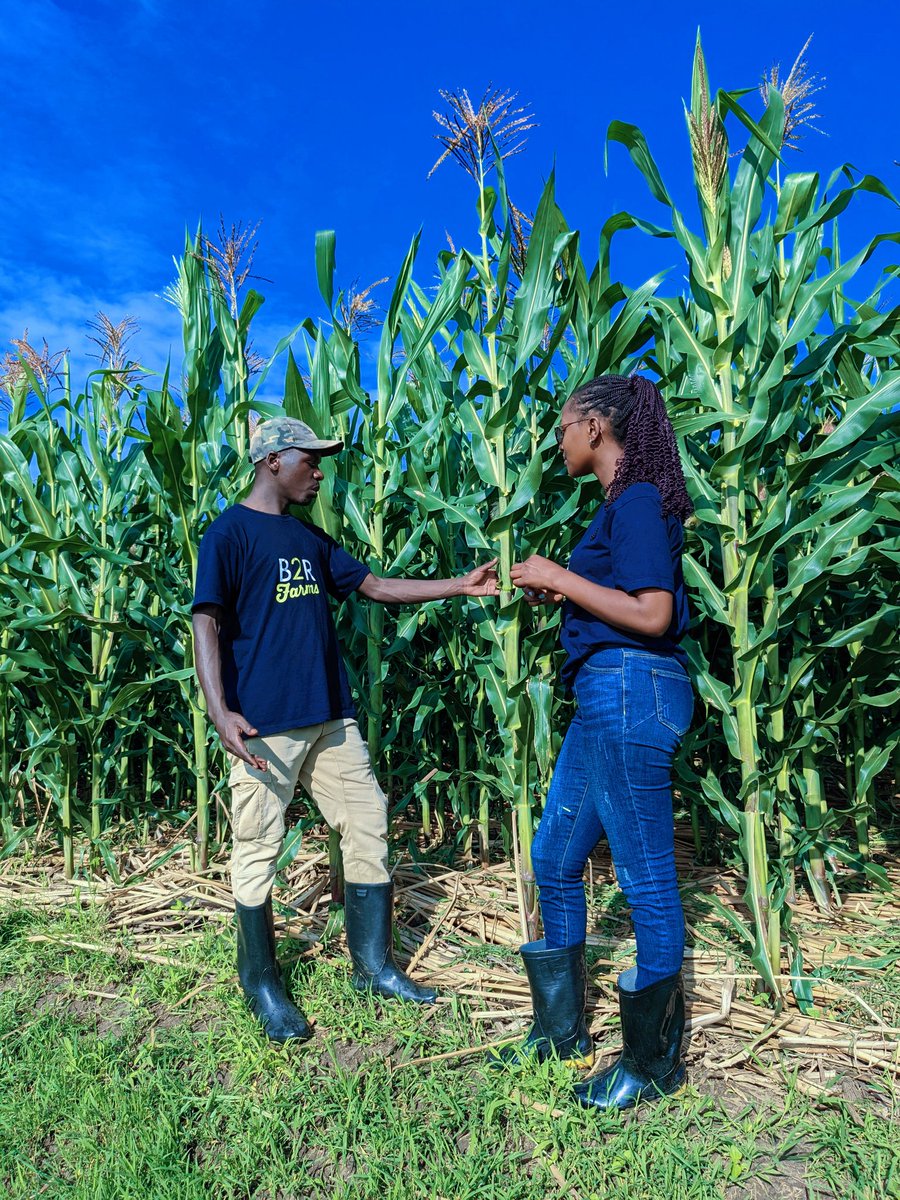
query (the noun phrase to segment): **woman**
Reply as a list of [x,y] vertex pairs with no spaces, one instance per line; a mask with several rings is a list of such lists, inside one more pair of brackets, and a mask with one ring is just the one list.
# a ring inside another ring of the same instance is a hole
[[567,656],[561,677],[578,702],[561,750],[532,852],[546,938],[521,947],[533,997],[535,1024],[527,1041],[541,1057],[550,1052],[575,1063],[591,1061],[591,1046],[584,1019],[586,909],[582,874],[589,855],[604,833],[609,843],[619,883],[632,909],[638,961],[617,980],[624,1051],[611,1069],[575,1087],[582,1105],[618,1109],[678,1088],[685,1074],[680,1052],[685,1021],[681,970],[684,942],[683,914],[676,879],[670,771],[673,757],[690,723],[693,695],[680,642],[689,622],[681,564],[683,521],[692,513],[674,435],[659,389],[645,377],[600,376],[576,391],[564,405],[556,435],[568,473],[574,478],[594,473],[604,488],[605,500],[572,555],[568,569],[538,555],[512,567],[511,578],[532,604],[564,601],[561,637]]

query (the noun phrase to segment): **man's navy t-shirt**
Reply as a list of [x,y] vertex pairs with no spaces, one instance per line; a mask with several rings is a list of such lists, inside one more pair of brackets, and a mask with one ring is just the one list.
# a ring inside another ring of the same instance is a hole
[[647,637],[615,628],[568,600],[563,605],[561,642],[568,655],[560,675],[569,689],[582,663],[598,650],[612,648],[640,649],[674,657],[686,667],[688,658],[679,643],[688,627],[689,616],[681,562],[683,531],[681,522],[673,516],[662,517],[660,492],[650,483],[636,483],[627,488],[612,504],[602,506],[571,556],[569,570],[601,586],[620,589],[629,593],[645,588],[660,588],[673,594],[673,615],[668,629],[662,637]]
[[263,513],[238,504],[228,509],[212,523],[201,541],[193,606],[216,603],[226,612],[219,634],[223,687],[228,708],[241,713],[263,736],[356,714],[329,606],[328,595],[344,600],[367,577],[369,570],[322,531],[291,516]]

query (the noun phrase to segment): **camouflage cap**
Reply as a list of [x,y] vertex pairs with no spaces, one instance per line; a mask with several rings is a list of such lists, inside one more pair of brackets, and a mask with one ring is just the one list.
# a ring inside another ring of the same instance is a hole
[[260,422],[251,435],[249,447],[249,458],[252,463],[259,462],[270,453],[292,448],[311,450],[325,456],[336,454],[343,448],[343,442],[339,440],[325,440],[318,438],[309,426],[297,419],[286,417],[277,417]]

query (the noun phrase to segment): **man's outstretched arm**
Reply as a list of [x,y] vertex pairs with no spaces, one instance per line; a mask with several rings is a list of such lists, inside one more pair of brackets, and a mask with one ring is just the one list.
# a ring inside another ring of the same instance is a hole
[[460,576],[447,579],[420,580],[405,578],[386,578],[369,573],[356,590],[368,598],[381,603],[414,604],[460,596],[495,596],[500,593],[495,559]]

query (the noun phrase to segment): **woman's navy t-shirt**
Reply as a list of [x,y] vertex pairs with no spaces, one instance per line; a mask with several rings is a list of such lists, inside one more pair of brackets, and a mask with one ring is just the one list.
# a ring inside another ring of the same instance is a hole
[[212,523],[201,541],[193,606],[216,603],[226,612],[219,634],[223,687],[228,708],[241,714],[263,735],[356,715],[327,596],[342,600],[357,588],[370,571],[321,530],[291,516],[263,513],[238,504],[226,510]]
[[646,637],[612,627],[568,599],[563,605],[561,642],[568,655],[560,675],[569,689],[582,663],[598,650],[612,648],[640,649],[674,657],[687,666],[687,657],[679,642],[688,628],[689,618],[681,561],[684,528],[676,516],[662,517],[660,492],[650,483],[636,483],[627,488],[612,504],[602,506],[571,556],[568,569],[594,583],[630,593],[645,588],[660,588],[673,594],[673,615],[668,629],[662,637]]

